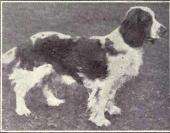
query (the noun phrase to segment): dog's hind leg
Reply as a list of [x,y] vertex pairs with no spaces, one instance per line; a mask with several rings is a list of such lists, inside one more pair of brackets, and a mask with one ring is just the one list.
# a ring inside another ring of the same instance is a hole
[[20,85],[16,85],[14,89],[16,96],[16,110],[15,110],[18,115],[24,115],[28,116],[31,112],[27,107],[25,103],[25,98],[24,100],[26,93],[32,88],[24,88],[24,87]]
[[[48,85],[45,85],[43,89],[44,90],[42,90],[44,95],[47,100],[47,104],[50,106],[59,106],[61,104],[65,102],[65,100],[64,99],[60,99],[54,96],[53,92],[51,91]],[[61,78],[62,83],[69,85],[70,85],[76,82],[71,76],[67,75],[62,75]]]
[[47,104],[50,106],[58,106],[63,103],[65,102],[65,100],[56,98],[52,92],[49,88],[48,85],[45,85],[43,89],[43,93],[45,97],[47,100]]
[[30,114],[31,112],[27,107],[25,103],[25,97],[27,92],[36,85],[42,81],[44,77],[50,75],[52,73],[53,69],[51,65],[49,64],[44,64],[44,65],[34,68],[33,67],[33,71],[29,71],[21,68],[14,68],[13,73],[9,75],[9,79],[11,79],[13,84],[15,84],[14,89],[16,96],[16,110],[15,110],[18,115],[26,115],[26,116]]

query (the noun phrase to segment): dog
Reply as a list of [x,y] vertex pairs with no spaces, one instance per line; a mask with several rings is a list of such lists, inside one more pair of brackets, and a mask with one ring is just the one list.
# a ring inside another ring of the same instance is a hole
[[28,116],[31,112],[26,106],[24,98],[27,92],[32,88],[36,86],[41,85],[43,93],[49,106],[58,106],[64,103],[64,99],[60,99],[55,97],[47,83],[55,72],[59,74],[63,83],[70,85],[74,83],[80,84],[87,88],[89,94],[87,107],[90,111],[90,115],[89,120],[99,126],[107,126],[111,124],[109,120],[105,118],[104,112],[108,111],[110,115],[117,114],[121,114],[121,109],[115,105],[115,101],[114,99],[117,89],[119,88],[127,81],[138,75],[140,67],[143,63],[142,57],[143,55],[143,46],[144,42],[154,43],[155,40],[160,38],[167,31],[166,27],[157,21],[154,13],[150,8],[141,6],[136,6],[130,8],[127,12],[123,21],[114,31],[104,36],[93,36],[89,38],[81,37],[77,36],[73,37],[69,35],[51,31],[41,32],[33,35],[23,44],[17,47],[15,47],[4,53],[2,63],[8,65],[13,63],[12,71],[9,75],[9,78],[15,86],[14,89],[16,96],[16,113],[19,115],[24,115]]

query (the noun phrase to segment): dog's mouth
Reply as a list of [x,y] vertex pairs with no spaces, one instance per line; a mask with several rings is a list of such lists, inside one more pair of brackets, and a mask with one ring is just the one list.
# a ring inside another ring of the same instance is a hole
[[146,38],[146,42],[150,44],[154,44],[157,39],[156,38],[148,37]]

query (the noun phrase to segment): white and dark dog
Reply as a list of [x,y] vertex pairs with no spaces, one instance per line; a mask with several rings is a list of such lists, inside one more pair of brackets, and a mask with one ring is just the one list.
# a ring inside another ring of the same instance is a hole
[[36,85],[40,85],[43,89],[43,93],[47,100],[48,106],[58,106],[65,101],[62,99],[56,98],[46,83],[44,85],[44,79],[51,78],[51,75],[56,72],[61,76],[62,81],[69,85],[76,82],[82,84],[89,90],[88,107],[91,113],[89,120],[96,124],[98,126],[108,126],[111,122],[106,119],[104,114],[106,110],[111,114],[121,114],[121,109],[115,105],[114,100],[115,94],[118,88],[122,86],[124,82],[139,74],[139,69],[143,62],[142,59],[143,51],[142,47],[145,41],[149,41],[153,43],[154,40],[159,38],[161,34],[164,34],[166,28],[156,20],[154,12],[150,8],[139,6],[130,8],[125,17],[125,18],[119,27],[109,34],[105,36],[93,36],[89,38],[73,37],[65,34],[54,32],[41,32],[34,35],[22,45],[13,48],[3,54],[3,64],[9,64],[13,62],[13,70],[9,77],[13,84],[15,84],[14,89],[16,96],[16,113],[19,115],[28,115],[32,112],[26,106],[24,98],[27,92]]

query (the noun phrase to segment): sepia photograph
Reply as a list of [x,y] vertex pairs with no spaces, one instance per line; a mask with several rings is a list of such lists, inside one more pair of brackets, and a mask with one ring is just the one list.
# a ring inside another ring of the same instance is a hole
[[128,2],[100,1],[96,2],[92,1],[86,1],[82,2],[78,1],[19,1],[11,2],[3,1],[1,4],[1,119],[2,131],[15,131],[30,132],[38,131],[42,132],[59,131],[129,131],[166,131],[170,130],[170,98],[169,73],[169,2]]

